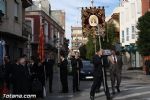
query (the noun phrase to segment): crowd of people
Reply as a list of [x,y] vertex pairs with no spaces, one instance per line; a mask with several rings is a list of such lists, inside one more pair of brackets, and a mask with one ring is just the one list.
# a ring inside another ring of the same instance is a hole
[[[9,56],[5,56],[3,65],[0,66],[0,95],[11,93],[12,94],[36,94],[37,97],[43,98],[45,94],[43,92],[47,82],[48,82],[48,89],[49,93],[52,93],[53,88],[52,90],[53,84],[52,86],[53,80],[53,73],[54,67],[53,69],[55,62],[56,64],[54,54],[50,53],[49,53],[44,61],[42,63],[37,57],[31,56],[30,60],[28,60],[26,55],[24,55],[19,58],[14,62],[11,61]],[[68,93],[68,65],[68,61],[63,53],[61,53],[60,56],[60,61],[58,64],[58,66],[60,70],[60,79],[62,90],[59,92],[64,93]],[[73,82],[73,92],[80,91],[79,88],[79,78],[80,70],[82,66],[82,62],[80,58],[79,57],[74,55],[71,59],[72,70]]]
[[44,68],[43,63],[42,63],[35,57],[31,57],[31,58],[30,62],[29,59],[28,61],[26,55],[24,55],[14,61],[14,63],[10,61],[10,60],[9,56],[5,56],[4,59],[4,63],[0,68],[1,72],[0,82],[0,91],[1,95],[10,93],[15,94],[36,94],[37,97],[43,97],[43,89],[45,85],[45,81]]
[[[24,55],[19,58],[13,63],[10,60],[9,56],[5,56],[4,59],[4,64],[0,66],[0,95],[3,95],[3,93],[8,94],[6,93],[19,94],[36,94],[37,97],[41,97],[42,98],[45,96],[44,91],[46,87],[46,83],[49,82],[48,87],[49,93],[53,92],[52,86],[53,87],[52,82],[53,84],[53,68],[55,63],[55,59],[52,53],[49,53],[44,61],[42,62],[36,57],[32,56],[29,61],[26,55]],[[109,68],[111,84],[112,88],[112,95],[116,94],[115,88],[120,93],[121,74],[123,62],[122,63],[122,58],[119,53],[114,50],[111,51],[111,55],[108,56],[104,55],[104,54],[103,50],[98,50],[94,56],[93,57],[92,61],[94,66],[93,75],[94,76],[93,83],[91,88],[90,95],[91,100],[94,100],[95,94],[100,88],[102,83],[104,87],[104,91],[106,95],[107,100],[111,100],[111,94],[108,87],[107,82],[106,68]],[[79,87],[80,83],[80,71],[83,66],[82,61],[79,56],[78,54],[76,55],[72,55],[70,59],[72,68],[73,85],[72,86],[73,93],[76,92],[80,91]],[[61,86],[62,88],[60,92],[63,93],[67,93],[69,92],[68,85],[68,60],[65,55],[62,52],[60,55],[60,61],[58,64],[59,70],[60,68],[60,78]]]

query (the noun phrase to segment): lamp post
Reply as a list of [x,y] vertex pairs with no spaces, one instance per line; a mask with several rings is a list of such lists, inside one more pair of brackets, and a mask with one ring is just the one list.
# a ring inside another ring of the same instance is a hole
[[57,44],[58,48],[58,63],[60,63],[60,33],[58,31],[58,46]]

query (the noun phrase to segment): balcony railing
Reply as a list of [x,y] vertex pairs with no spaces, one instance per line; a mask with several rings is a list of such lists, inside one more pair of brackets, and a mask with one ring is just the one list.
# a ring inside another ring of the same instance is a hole
[[26,37],[27,39],[28,37],[28,36],[32,34],[32,30],[31,26],[30,26],[25,23],[23,23],[22,28],[22,36]]

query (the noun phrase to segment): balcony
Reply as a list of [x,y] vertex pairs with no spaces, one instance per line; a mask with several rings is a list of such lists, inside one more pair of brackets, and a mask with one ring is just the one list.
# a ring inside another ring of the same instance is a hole
[[25,23],[23,23],[22,28],[22,35],[23,37],[28,38],[28,36],[32,34],[32,30],[31,26],[30,26]]
[[22,4],[24,8],[26,8],[32,5],[32,0],[22,0]]

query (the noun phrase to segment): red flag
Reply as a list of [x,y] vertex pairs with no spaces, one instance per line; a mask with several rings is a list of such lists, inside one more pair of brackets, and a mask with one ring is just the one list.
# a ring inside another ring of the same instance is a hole
[[44,42],[45,42],[43,28],[41,24],[40,29],[39,40],[38,49],[38,53],[40,60],[40,61],[44,61]]

